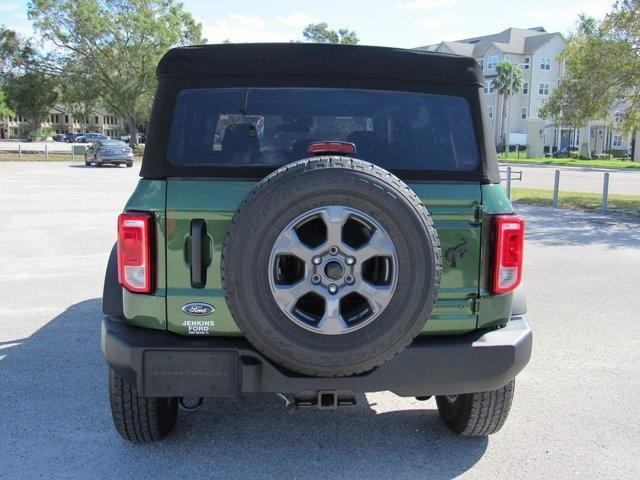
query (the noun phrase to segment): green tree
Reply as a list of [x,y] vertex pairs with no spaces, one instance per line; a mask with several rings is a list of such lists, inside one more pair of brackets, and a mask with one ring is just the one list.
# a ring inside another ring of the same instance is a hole
[[327,23],[321,22],[323,23],[310,24],[305,27],[302,34],[305,40],[314,43],[339,44],[355,45],[359,43],[359,39],[355,31],[350,31],[347,29],[343,28],[336,31],[329,29]]
[[595,36],[598,34],[599,26],[597,21],[592,17],[588,16],[584,14],[579,14],[578,17],[577,28],[577,32],[582,35],[589,36]]
[[[579,128],[589,125],[590,121],[599,118],[606,118],[619,93],[612,86],[618,81],[610,76],[610,67],[617,61],[611,57],[621,45],[616,46],[616,42],[604,35],[601,26],[591,18],[580,15],[576,30],[570,37],[565,49],[558,59],[564,63],[564,74],[558,86],[543,105],[539,113],[544,118],[552,118],[556,124],[562,124]],[[591,156],[590,134],[586,134],[587,156]]]
[[1,87],[0,89],[0,119],[1,119],[14,115],[13,111],[9,106],[6,99],[6,95],[3,89]]
[[507,108],[510,96],[519,91],[523,84],[523,76],[520,67],[506,60],[499,63],[496,68],[497,77],[491,82],[497,92],[501,101],[501,113],[500,144],[503,148],[506,144]]
[[125,119],[129,129],[133,146],[137,143],[137,128],[148,116],[156,85],[155,68],[163,54],[171,47],[205,42],[201,37],[202,27],[179,3],[169,0],[31,0],[29,4],[29,16],[38,31],[57,47],[55,53],[58,65],[68,65],[79,61],[87,76],[87,80],[98,89],[101,99],[110,111]]
[[57,78],[42,71],[30,70],[20,74],[12,74],[8,76],[5,87],[8,98],[9,105],[13,110],[30,119],[34,126],[36,130],[47,117],[52,106],[56,103],[59,94],[57,89],[58,83]]
[[94,112],[95,108],[101,103],[99,85],[96,84],[94,76],[87,73],[84,68],[82,62],[77,61],[67,63],[64,69],[60,74],[60,97],[59,102],[65,106],[66,111],[70,113],[75,121],[83,125],[83,130],[87,130],[90,117]]
[[58,78],[46,70],[47,56],[35,49],[30,39],[24,39],[14,31],[0,26],[0,117],[16,113],[28,118],[32,122],[33,130],[37,130],[44,119],[48,116],[50,108],[54,105],[58,97]]
[[609,83],[610,95],[616,99],[616,108],[624,113],[626,131],[637,131],[640,127],[640,2],[636,0],[618,0],[615,5],[613,11],[606,17],[601,26],[606,48],[601,49],[595,60],[599,68],[607,71],[607,79]]

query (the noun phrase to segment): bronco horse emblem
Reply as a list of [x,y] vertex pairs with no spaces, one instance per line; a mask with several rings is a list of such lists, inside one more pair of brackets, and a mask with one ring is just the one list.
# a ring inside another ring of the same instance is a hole
[[461,242],[458,244],[448,249],[445,253],[445,258],[449,263],[451,268],[456,268],[457,260],[463,257],[467,250],[467,241],[465,238],[461,238]]

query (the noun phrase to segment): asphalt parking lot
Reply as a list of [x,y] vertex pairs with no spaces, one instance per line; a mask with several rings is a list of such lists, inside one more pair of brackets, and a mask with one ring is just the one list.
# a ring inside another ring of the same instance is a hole
[[613,478],[628,479],[640,477],[640,423],[637,411],[640,394],[640,218],[628,216],[604,216],[523,206],[519,209],[528,222],[525,283],[535,340],[532,362],[518,379],[512,414],[501,432],[487,439],[461,439],[451,435],[439,421],[433,400],[422,402],[382,392],[361,397],[357,407],[335,411],[285,410],[283,401],[272,395],[236,400],[208,401],[197,414],[181,414],[176,432],[162,444],[135,447],[122,441],[112,427],[107,396],[107,370],[99,349],[100,301],[104,268],[115,234],[115,219],[136,182],[138,168],[93,168],[65,163],[0,163],[0,437],[0,478],[370,478]]

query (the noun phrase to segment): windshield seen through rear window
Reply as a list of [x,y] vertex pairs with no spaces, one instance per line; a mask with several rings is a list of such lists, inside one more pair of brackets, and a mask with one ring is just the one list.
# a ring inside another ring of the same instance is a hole
[[185,166],[280,166],[308,156],[309,143],[321,141],[345,141],[355,144],[356,152],[354,156],[391,170],[474,170],[478,163],[478,150],[473,128],[471,113],[467,100],[461,97],[420,93],[347,89],[293,88],[231,88],[182,90],[177,97],[167,154],[171,164]]

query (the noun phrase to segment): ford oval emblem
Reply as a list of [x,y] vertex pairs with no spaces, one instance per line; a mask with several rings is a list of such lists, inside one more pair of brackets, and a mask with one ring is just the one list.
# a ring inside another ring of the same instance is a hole
[[186,304],[182,307],[182,311],[189,315],[200,316],[205,316],[210,314],[214,312],[215,310],[214,306],[207,303],[199,302],[194,302]]

